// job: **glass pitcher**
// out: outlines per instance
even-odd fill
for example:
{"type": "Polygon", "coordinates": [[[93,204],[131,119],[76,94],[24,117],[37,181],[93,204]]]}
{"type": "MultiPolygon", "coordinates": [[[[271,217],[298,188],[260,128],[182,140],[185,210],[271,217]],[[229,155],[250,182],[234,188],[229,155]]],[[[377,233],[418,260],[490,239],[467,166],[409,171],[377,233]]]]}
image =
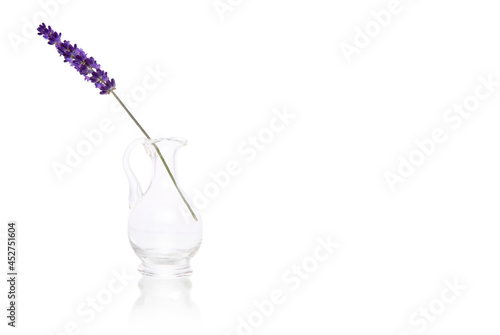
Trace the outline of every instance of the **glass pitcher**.
{"type": "Polygon", "coordinates": [[[202,239],[202,224],[200,216],[188,204],[192,202],[187,199],[178,185],[176,171],[175,158],[177,150],[188,143],[183,139],[177,138],[165,138],[151,139],[141,138],[131,143],[124,154],[124,167],[130,186],[129,205],[130,209],[128,226],[129,240],[134,251],[141,260],[139,270],[142,274],[156,277],[167,278],[185,277],[191,275],[190,260],[199,249],[202,239]],[[140,144],[151,159],[153,168],[151,181],[144,192],[129,163],[131,153],[140,144]]]}

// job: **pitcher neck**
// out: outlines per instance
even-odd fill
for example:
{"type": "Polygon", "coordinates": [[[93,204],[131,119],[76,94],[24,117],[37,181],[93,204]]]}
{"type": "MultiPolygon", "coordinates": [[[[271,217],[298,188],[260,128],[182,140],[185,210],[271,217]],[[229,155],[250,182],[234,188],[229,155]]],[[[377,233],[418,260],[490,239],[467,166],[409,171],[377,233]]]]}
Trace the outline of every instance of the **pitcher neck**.
{"type": "Polygon", "coordinates": [[[178,149],[186,144],[185,140],[177,138],[161,138],[147,141],[148,147],[148,152],[153,160],[153,185],[172,185],[172,180],[171,175],[177,180],[176,155],[178,149]]]}

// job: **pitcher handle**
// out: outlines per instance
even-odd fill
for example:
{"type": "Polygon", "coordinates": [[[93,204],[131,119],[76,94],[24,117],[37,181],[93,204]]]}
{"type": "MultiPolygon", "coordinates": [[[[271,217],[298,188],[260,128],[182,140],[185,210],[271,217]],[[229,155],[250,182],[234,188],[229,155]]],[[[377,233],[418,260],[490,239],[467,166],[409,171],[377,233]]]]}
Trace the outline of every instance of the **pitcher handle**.
{"type": "Polygon", "coordinates": [[[124,169],[130,185],[129,200],[129,208],[131,209],[135,204],[144,194],[140,184],[135,174],[132,170],[130,166],[130,155],[137,145],[143,144],[148,140],[145,138],[139,138],[130,144],[125,151],[123,159],[123,163],[124,169]]]}

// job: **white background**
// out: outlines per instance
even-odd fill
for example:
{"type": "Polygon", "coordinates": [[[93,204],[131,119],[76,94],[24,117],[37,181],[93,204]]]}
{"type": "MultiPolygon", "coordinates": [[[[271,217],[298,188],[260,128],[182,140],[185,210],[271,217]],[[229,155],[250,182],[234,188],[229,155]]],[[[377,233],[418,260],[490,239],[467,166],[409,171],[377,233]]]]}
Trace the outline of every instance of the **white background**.
{"type": "MultiPolygon", "coordinates": [[[[423,333],[408,320],[422,308],[445,306],[423,332],[430,334],[493,334],[499,332],[499,200],[500,86],[455,130],[443,118],[447,109],[473,95],[481,77],[500,81],[499,6],[492,0],[457,1],[401,0],[399,13],[348,62],[340,47],[342,42],[353,44],[357,31],[374,20],[370,12],[386,9],[390,1],[337,1],[235,0],[222,19],[211,1],[131,1],[63,0],[48,7],[47,23],[94,57],[117,82],[117,94],[125,96],[141,85],[150,68],[170,73],[131,110],[153,136],[182,136],[190,142],[178,155],[179,180],[189,195],[211,182],[210,173],[222,171],[231,159],[241,163],[242,171],[203,209],[204,241],[192,263],[194,271],[187,303],[174,294],[166,300],[162,314],[137,326],[155,325],[157,333],[237,334],[238,318],[246,319],[255,309],[253,302],[269,298],[273,289],[284,291],[287,300],[252,331],[256,334],[358,334],[389,335],[423,333]],[[383,174],[398,171],[398,156],[408,157],[417,147],[414,141],[429,138],[434,128],[443,128],[448,138],[392,192],[383,174]],[[329,236],[341,245],[295,292],[281,279],[293,264],[300,264],[315,251],[316,238],[329,236]],[[269,125],[275,108],[291,110],[297,117],[249,162],[237,147],[269,125]],[[466,286],[452,304],[439,304],[446,280],[466,286]],[[182,311],[194,304],[197,310],[184,312],[192,322],[175,331],[182,311]]],[[[117,118],[111,96],[103,96],[57,56],[55,48],[31,33],[28,22],[45,7],[35,0],[2,2],[0,13],[2,38],[0,207],[1,237],[5,237],[7,220],[19,222],[19,292],[18,329],[6,327],[6,281],[1,280],[1,334],[57,334],[74,321],[82,334],[123,334],[132,328],[133,306],[141,294],[135,276],[89,324],[77,312],[77,306],[107,287],[115,271],[135,274],[138,261],[127,239],[128,187],[120,160],[127,145],[141,134],[130,120],[117,118]],[[114,130],[60,182],[53,171],[52,162],[64,162],[68,149],[85,139],[81,131],[95,129],[106,117],[113,121],[114,130]]],[[[6,272],[5,241],[2,241],[1,268],[6,272]]]]}

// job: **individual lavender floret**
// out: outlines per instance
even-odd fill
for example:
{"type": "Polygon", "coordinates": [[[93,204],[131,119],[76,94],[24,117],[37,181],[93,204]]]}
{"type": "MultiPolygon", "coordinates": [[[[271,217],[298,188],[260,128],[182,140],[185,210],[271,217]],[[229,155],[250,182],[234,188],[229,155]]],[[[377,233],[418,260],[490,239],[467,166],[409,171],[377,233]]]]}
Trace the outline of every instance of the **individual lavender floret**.
{"type": "Polygon", "coordinates": [[[101,92],[99,93],[102,95],[106,94],[110,94],[112,90],[113,91],[116,87],[115,84],[115,80],[113,79],[106,81],[105,84],[100,87],[101,92]]]}
{"type": "Polygon", "coordinates": [[[105,72],[99,69],[97,69],[97,70],[93,72],[91,78],[90,76],[90,81],[95,84],[96,87],[98,88],[102,87],[103,83],[104,83],[109,80],[108,75],[107,77],[107,72],[105,72]]]}
{"type": "Polygon", "coordinates": [[[60,55],[61,55],[65,58],[64,62],[68,62],[70,60],[70,56],[74,48],[69,41],[65,40],[65,41],[58,45],[57,48],[58,51],[60,55]]]}

